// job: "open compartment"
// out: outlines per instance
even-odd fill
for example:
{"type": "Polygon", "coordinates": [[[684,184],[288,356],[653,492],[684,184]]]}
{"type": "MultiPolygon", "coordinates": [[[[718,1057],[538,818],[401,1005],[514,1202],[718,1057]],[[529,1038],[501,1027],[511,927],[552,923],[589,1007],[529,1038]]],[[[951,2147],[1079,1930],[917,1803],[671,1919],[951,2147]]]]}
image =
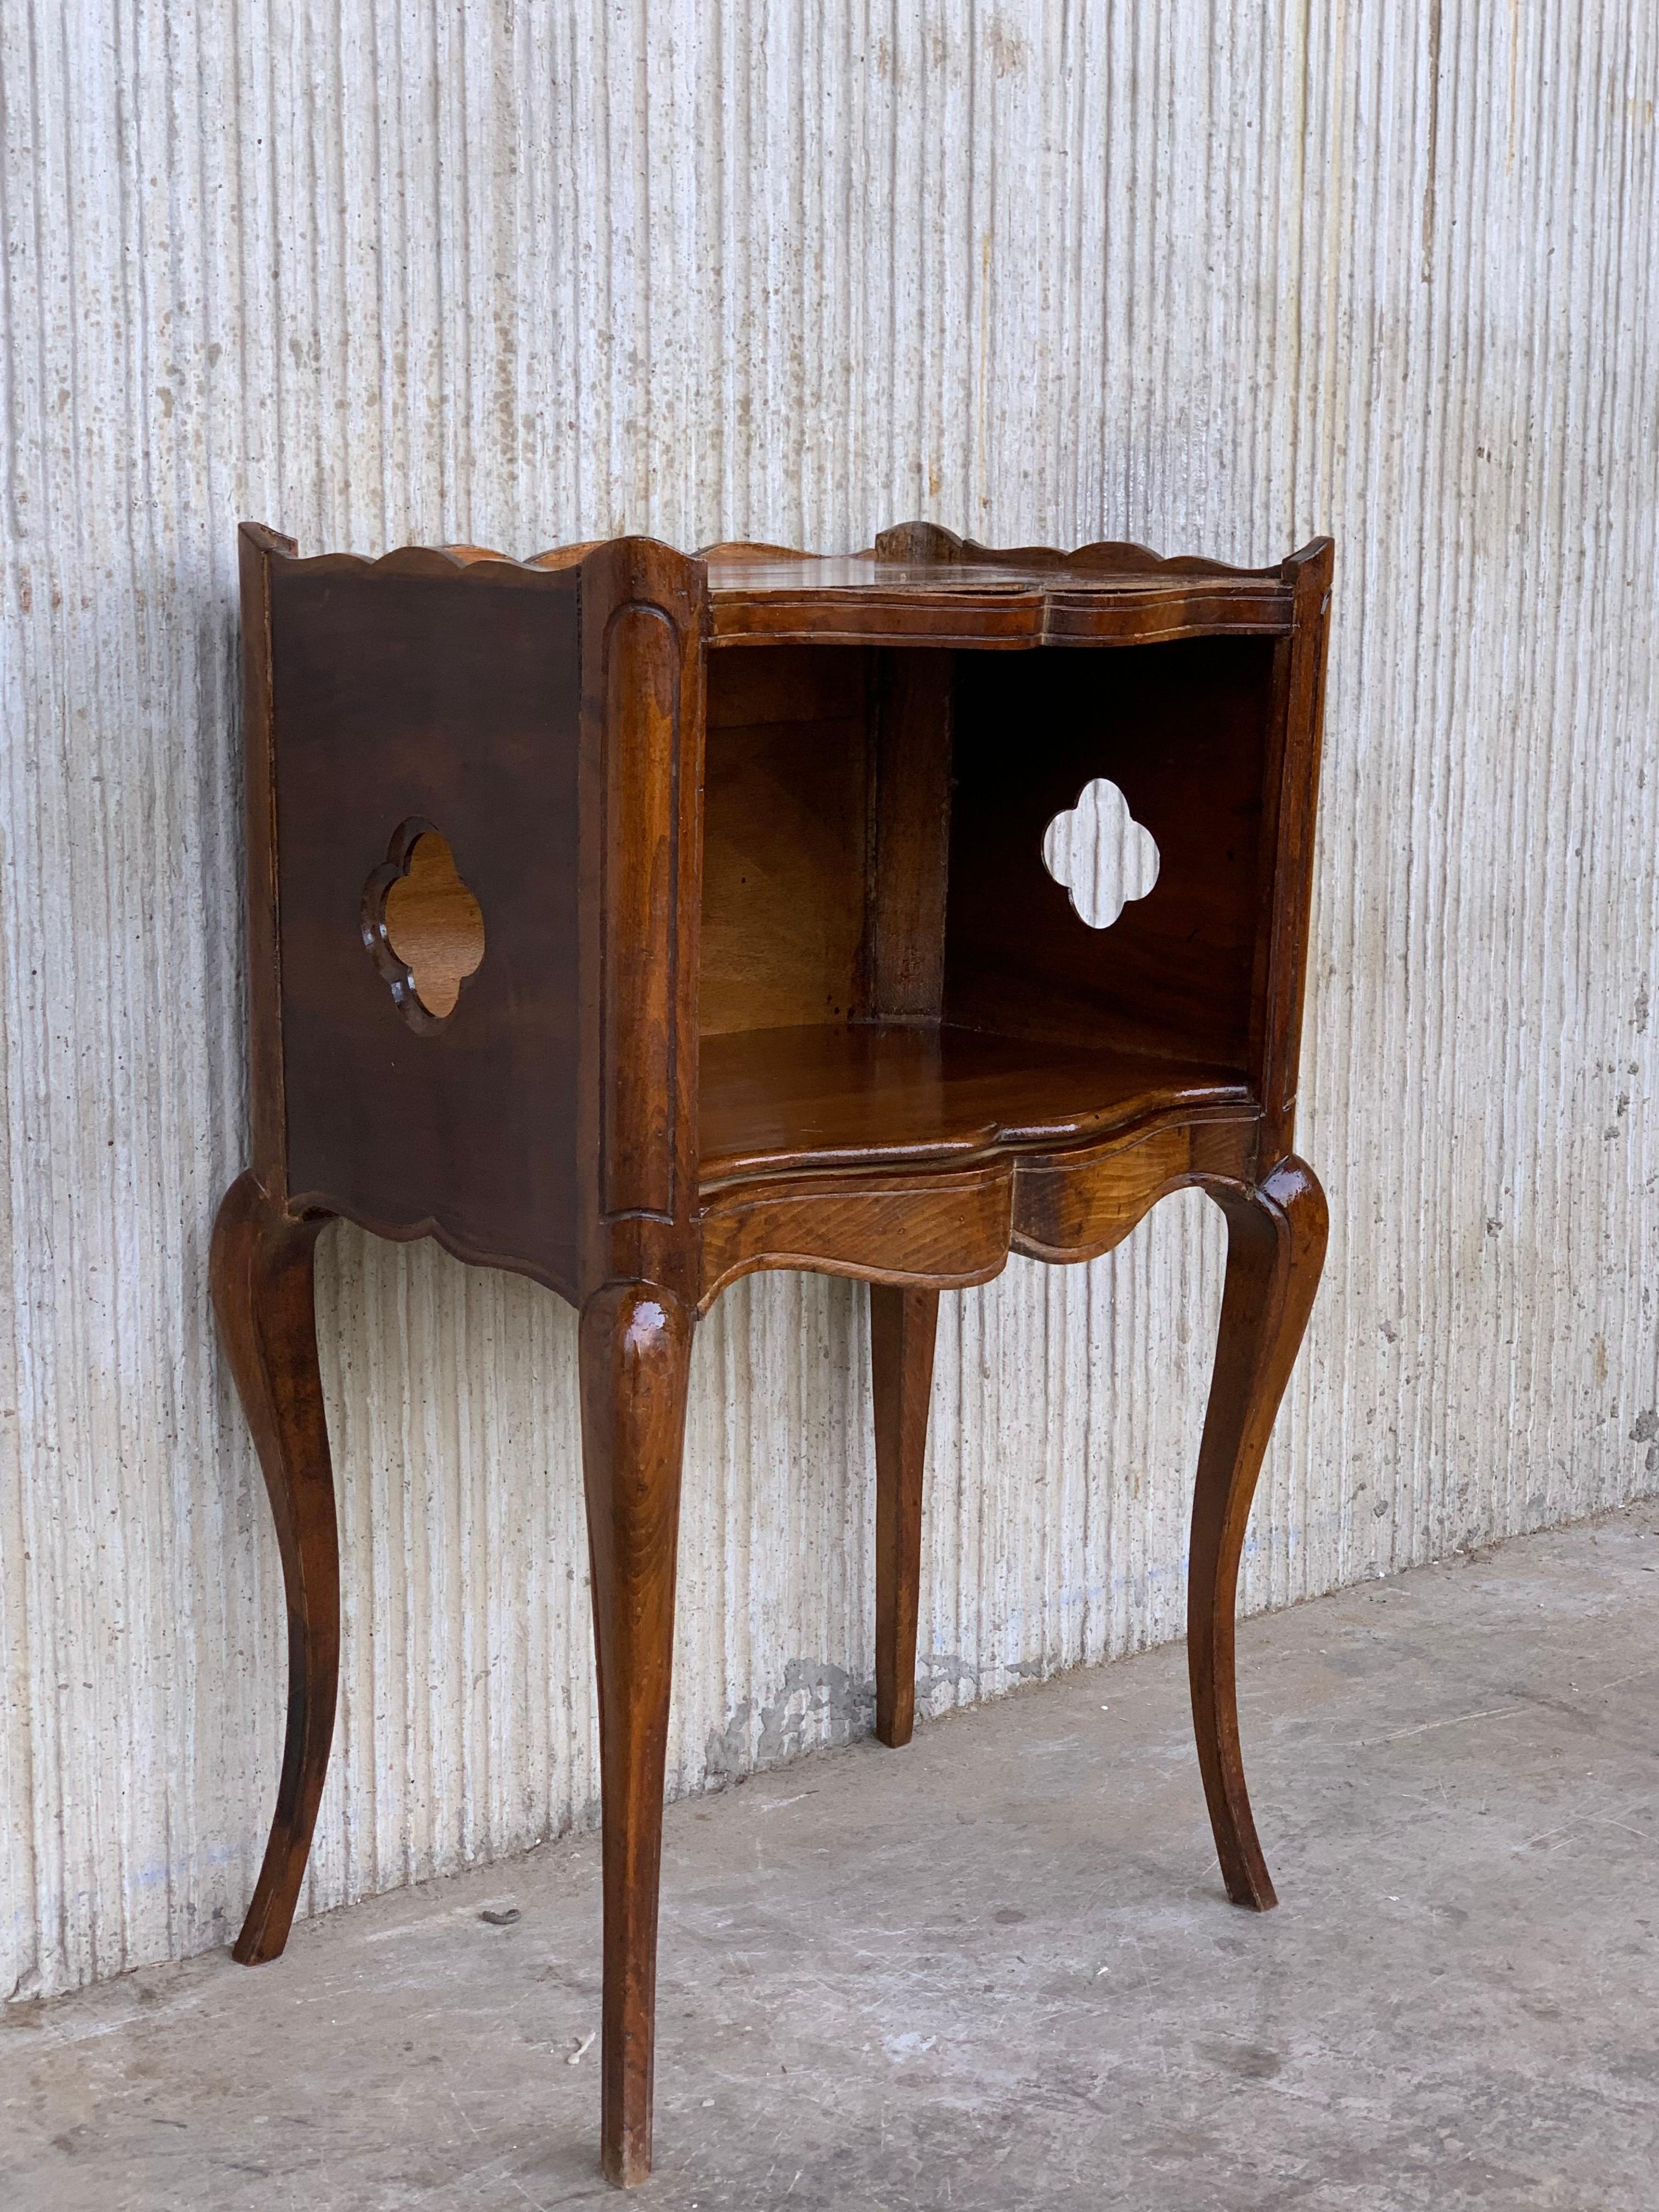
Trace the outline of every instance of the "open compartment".
{"type": "Polygon", "coordinates": [[[1264,805],[1276,756],[1275,652],[1270,637],[1222,636],[1098,649],[1045,646],[1025,651],[794,643],[712,651],[708,667],[701,995],[701,1143],[702,1186],[811,1167],[965,1159],[988,1151],[1085,1143],[1164,1104],[1247,1103],[1267,948],[1262,939],[1264,805]]]}

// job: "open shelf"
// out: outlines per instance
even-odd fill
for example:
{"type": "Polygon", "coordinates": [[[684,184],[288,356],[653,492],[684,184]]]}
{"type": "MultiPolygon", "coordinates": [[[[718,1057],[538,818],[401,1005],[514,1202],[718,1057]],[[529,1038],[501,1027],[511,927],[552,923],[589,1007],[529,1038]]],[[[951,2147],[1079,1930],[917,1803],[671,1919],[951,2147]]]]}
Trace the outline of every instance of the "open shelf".
{"type": "Polygon", "coordinates": [[[699,1012],[701,1190],[821,1170],[953,1168],[1000,1152],[1049,1151],[1101,1142],[1158,1114],[1253,1114],[1250,1023],[1258,953],[1261,807],[1273,697],[1273,641],[1253,630],[1249,592],[1282,591],[1279,580],[1176,573],[913,575],[888,563],[777,562],[710,577],[777,612],[795,581],[803,605],[851,626],[849,605],[896,622],[915,592],[944,592],[975,616],[1021,608],[1048,638],[1066,590],[1104,611],[1137,604],[1184,620],[1180,595],[1200,588],[1242,595],[1240,635],[1183,636],[1094,654],[1039,641],[1024,653],[747,637],[747,650],[709,656],[699,1012]],[[1048,832],[1097,778],[1157,850],[1156,871],[1102,927],[1091,925],[1043,859],[1048,832]]]}
{"type": "Polygon", "coordinates": [[[1095,1046],[1036,1042],[939,1024],[842,1024],[738,1031],[704,1037],[701,1049],[701,1187],[704,1191],[760,1176],[845,1165],[960,1164],[999,1151],[1048,1149],[1104,1137],[1161,1109],[1250,1108],[1250,1094],[1234,1071],[1189,1060],[1095,1046]]]}

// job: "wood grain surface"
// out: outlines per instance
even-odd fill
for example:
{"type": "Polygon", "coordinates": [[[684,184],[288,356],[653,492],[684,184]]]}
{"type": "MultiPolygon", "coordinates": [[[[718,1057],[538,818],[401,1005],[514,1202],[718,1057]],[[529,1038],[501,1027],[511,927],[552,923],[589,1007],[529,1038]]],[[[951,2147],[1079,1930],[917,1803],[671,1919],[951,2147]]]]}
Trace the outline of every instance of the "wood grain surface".
{"type": "Polygon", "coordinates": [[[1322,540],[1273,570],[1245,572],[1120,544],[993,552],[916,523],[843,560],[728,546],[696,560],[635,538],[513,561],[480,546],[301,560],[272,532],[244,532],[253,1161],[222,1206],[212,1264],[219,1326],[264,1467],[290,1601],[290,1719],[276,1822],[237,1956],[274,1957],[291,1922],[327,1762],[339,1647],[334,1508],[313,1316],[312,1248],[331,1214],[535,1276],[576,1304],[603,1769],[605,1916],[601,2143],[605,2172],[625,2185],[649,2172],[661,1811],[685,1401],[695,1320],[726,1284],[756,1268],[805,1267],[868,1279],[876,1455],[876,1728],[899,1746],[914,1725],[923,1473],[939,1291],[989,1279],[1014,1250],[1064,1263],[1109,1250],[1170,1190],[1201,1186],[1228,1215],[1229,1270],[1194,1511],[1188,1635],[1199,1757],[1229,1895],[1261,1909],[1273,1901],[1243,1778],[1232,1631],[1238,1565],[1255,1477],[1320,1274],[1327,1214],[1313,1172],[1291,1154],[1331,549],[1322,540]],[[1093,927],[1044,860],[1048,826],[1098,781],[1114,783],[1158,870],[1109,927],[1093,927]]]}

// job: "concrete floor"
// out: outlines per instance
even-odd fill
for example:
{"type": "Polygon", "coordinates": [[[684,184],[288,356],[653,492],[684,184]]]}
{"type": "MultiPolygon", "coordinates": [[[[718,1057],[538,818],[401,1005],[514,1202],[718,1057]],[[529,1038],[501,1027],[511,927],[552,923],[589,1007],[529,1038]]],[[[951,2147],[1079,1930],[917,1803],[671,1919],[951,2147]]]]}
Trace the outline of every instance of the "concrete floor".
{"type": "MultiPolygon", "coordinates": [[[[1659,2188],[1659,1510],[1650,1506],[1247,1623],[1240,1636],[1248,1768],[1281,1908],[1261,1918],[1230,1908],[1218,1883],[1190,1742],[1180,1647],[1076,1675],[927,1728],[901,1755],[867,1743],[804,1761],[667,1815],[655,2177],[641,2200],[663,2212],[751,2207],[1251,2212],[1288,2207],[1654,2212],[1659,2188]]],[[[282,1963],[249,1973],[218,1954],[51,2003],[7,2008],[0,2033],[0,2197],[10,2212],[304,2207],[307,2212],[502,2212],[616,2201],[596,2176],[599,1872],[596,1839],[583,1835],[492,1869],[349,1909],[297,1929],[282,1963]]]]}

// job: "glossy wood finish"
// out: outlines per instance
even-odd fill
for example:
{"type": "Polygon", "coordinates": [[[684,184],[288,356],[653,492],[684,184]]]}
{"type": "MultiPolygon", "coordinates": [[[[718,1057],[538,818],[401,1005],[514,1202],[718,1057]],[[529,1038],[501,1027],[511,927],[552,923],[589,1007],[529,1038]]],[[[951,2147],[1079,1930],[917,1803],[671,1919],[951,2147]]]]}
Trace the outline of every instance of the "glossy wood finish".
{"type": "Polygon", "coordinates": [[[720,646],[796,643],[1025,648],[1046,643],[1114,644],[1150,643],[1226,629],[1273,635],[1290,634],[1293,598],[1279,572],[1232,572],[1211,564],[1141,570],[1026,565],[1010,556],[988,556],[982,562],[952,564],[951,571],[862,555],[799,562],[764,556],[718,556],[710,562],[711,640],[720,646]]]}
{"type": "Polygon", "coordinates": [[[1256,966],[1252,996],[1251,1069],[1264,1105],[1263,1158],[1272,1162],[1289,1154],[1293,1145],[1313,869],[1333,556],[1329,540],[1322,540],[1285,560],[1282,568],[1294,594],[1295,622],[1291,638],[1276,650],[1261,844],[1256,966]]]}
{"type": "Polygon", "coordinates": [[[924,1162],[956,1164],[1000,1152],[1051,1149],[1130,1127],[1155,1107],[1249,1107],[1249,1093],[1240,1076],[1223,1067],[1080,1043],[1060,1046],[952,1025],[869,1024],[740,1033],[704,1039],[702,1054],[702,1187],[705,1194],[736,1182],[815,1167],[924,1162]]]}
{"type": "Polygon", "coordinates": [[[910,1173],[860,1170],[762,1180],[738,1185],[708,1200],[702,1215],[704,1269],[703,1310],[738,1276],[761,1269],[803,1269],[889,1283],[959,1288],[988,1281],[1002,1270],[1010,1249],[1015,1164],[1004,1158],[957,1172],[934,1166],[910,1173]]]}
{"type": "Polygon", "coordinates": [[[580,1294],[586,1193],[576,1170],[583,1103],[575,1013],[567,994],[583,957],[578,880],[582,734],[579,576],[404,551],[373,564],[339,556],[302,560],[268,553],[264,580],[273,667],[268,802],[273,838],[254,896],[281,918],[270,974],[250,976],[257,1012],[268,997],[281,1078],[271,1115],[273,1159],[254,1159],[267,1188],[393,1237],[433,1234],[463,1259],[520,1267],[573,1297],[580,1294]],[[423,1018],[371,944],[367,915],[430,832],[443,837],[482,916],[484,951],[447,1019],[423,1018]]]}
{"type": "Polygon", "coordinates": [[[1237,1581],[1252,1497],[1274,1418],[1302,1339],[1322,1267],[1328,1224],[1325,1196],[1310,1169],[1293,1155],[1280,1161],[1259,1184],[1212,1182],[1206,1186],[1222,1207],[1229,1224],[1228,1264],[1215,1365],[1199,1461],[1189,1563],[1188,1645],[1194,1725],[1205,1790],[1224,1878],[1232,1902],[1260,1911],[1277,1902],[1257,1837],[1246,1790],[1237,1709],[1235,1638],[1237,1581]]]}
{"type": "Polygon", "coordinates": [[[276,1528],[286,1592],[289,1629],[289,1681],[286,1735],[276,1811],[263,1864],[234,1954],[243,1964],[258,1963],[278,1956],[286,1943],[312,1842],[336,1717],[339,1649],[339,1577],[336,1504],[315,1334],[313,1255],[324,1218],[293,1218],[272,1202],[251,1172],[233,1183],[217,1212],[210,1256],[211,1290],[221,1338],[255,1441],[276,1528]]]}
{"type": "Polygon", "coordinates": [[[534,1276],[577,1306],[603,1769],[605,1944],[601,2130],[605,2171],[623,2184],[649,2171],[658,1887],[682,1439],[694,1319],[731,1279],[757,1268],[808,1267],[869,1280],[877,1467],[878,1732],[900,1745],[914,1723],[923,1460],[939,1291],[993,1278],[1013,1249],[1061,1264],[1109,1250],[1167,1191],[1203,1187],[1229,1214],[1228,1283],[1194,1507],[1190,1650],[1200,1757],[1229,1894],[1258,1908],[1273,1902],[1238,1755],[1232,1625],[1243,1531],[1267,1439],[1318,1280],[1324,1201],[1292,1146],[1331,550],[1322,540],[1272,570],[1243,571],[1120,544],[995,551],[912,523],[846,560],[733,545],[691,559],[642,538],[563,549],[521,563],[480,547],[303,560],[274,532],[243,531],[252,1089],[252,1170],[227,1194],[214,1245],[214,1298],[269,1486],[290,1598],[290,1723],[276,1820],[238,1957],[274,1957],[292,1919],[325,1766],[337,1668],[337,1565],[312,1304],[311,1250],[329,1215],[534,1276]],[[1160,849],[1158,879],[1108,931],[1090,929],[1042,862],[1045,829],[1097,777],[1112,780],[1160,849]]]}
{"type": "Polygon", "coordinates": [[[924,1463],[939,1304],[938,1290],[895,1287],[878,1283],[870,1287],[870,1321],[877,1491],[876,1547],[876,1734],[884,1743],[896,1748],[910,1741],[914,1722],[924,1463]]]}
{"type": "Polygon", "coordinates": [[[1200,1111],[1164,1103],[1103,1142],[1021,1161],[1017,1171],[1011,1245],[1030,1256],[1060,1264],[1103,1254],[1122,1240],[1161,1197],[1218,1176],[1243,1182],[1254,1175],[1257,1154],[1258,1118],[1231,1105],[1200,1111]]]}
{"type": "Polygon", "coordinates": [[[643,2179],[651,2169],[655,1972],[663,1784],[671,1684],[680,1473],[692,1332],[691,1312],[662,1285],[608,1285],[583,1308],[580,1334],[583,1448],[598,1668],[603,1793],[605,1957],[601,2047],[603,2164],[609,2179],[623,2185],[643,2179]]]}
{"type": "Polygon", "coordinates": [[[373,907],[374,934],[408,976],[410,987],[424,1012],[435,1020],[446,1019],[457,1006],[462,987],[482,963],[488,945],[478,902],[457,872],[452,850],[441,834],[431,830],[414,836],[403,866],[373,907]]]}

